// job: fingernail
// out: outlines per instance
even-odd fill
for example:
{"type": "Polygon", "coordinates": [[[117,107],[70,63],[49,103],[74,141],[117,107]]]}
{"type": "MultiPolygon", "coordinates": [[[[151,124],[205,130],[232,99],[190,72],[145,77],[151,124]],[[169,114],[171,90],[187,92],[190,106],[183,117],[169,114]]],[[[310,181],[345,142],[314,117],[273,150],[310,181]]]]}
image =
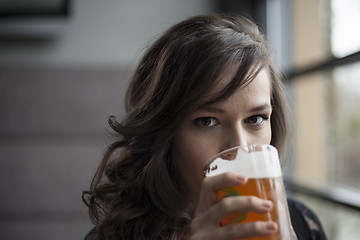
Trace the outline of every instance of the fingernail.
{"type": "Polygon", "coordinates": [[[247,178],[244,176],[237,176],[237,180],[242,183],[246,182],[247,178]]]}
{"type": "Polygon", "coordinates": [[[268,209],[272,208],[272,204],[273,206],[272,201],[266,200],[265,200],[263,202],[263,206],[268,209]]]}
{"type": "Polygon", "coordinates": [[[277,225],[276,224],[272,222],[268,222],[266,225],[266,229],[271,231],[275,231],[277,229],[277,225]]]}

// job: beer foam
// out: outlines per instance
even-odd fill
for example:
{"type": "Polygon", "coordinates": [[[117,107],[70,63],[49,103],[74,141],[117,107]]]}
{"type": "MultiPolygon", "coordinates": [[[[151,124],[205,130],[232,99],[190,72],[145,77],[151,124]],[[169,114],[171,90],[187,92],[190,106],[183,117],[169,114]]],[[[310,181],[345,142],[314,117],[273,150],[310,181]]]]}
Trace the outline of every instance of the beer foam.
{"type": "Polygon", "coordinates": [[[235,159],[231,160],[225,160],[221,158],[217,158],[210,164],[208,168],[205,172],[206,176],[212,176],[220,174],[227,172],[232,172],[250,178],[280,177],[282,176],[281,168],[280,166],[278,154],[276,150],[277,149],[258,151],[247,153],[240,149],[239,148],[235,159]]]}

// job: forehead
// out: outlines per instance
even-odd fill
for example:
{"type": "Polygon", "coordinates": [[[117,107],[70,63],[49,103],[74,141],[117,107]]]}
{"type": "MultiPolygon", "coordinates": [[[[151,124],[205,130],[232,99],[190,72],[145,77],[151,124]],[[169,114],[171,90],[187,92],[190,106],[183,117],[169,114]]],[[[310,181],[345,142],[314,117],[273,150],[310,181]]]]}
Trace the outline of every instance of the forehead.
{"type": "MultiPolygon", "coordinates": [[[[234,88],[228,89],[231,93],[225,98],[221,98],[221,100],[224,100],[232,95],[239,90],[244,89],[243,93],[255,93],[258,95],[266,94],[267,93],[271,94],[271,83],[270,76],[269,72],[267,68],[263,68],[259,70],[255,69],[252,69],[246,74],[244,79],[239,81],[240,83],[234,86],[234,88]]],[[[232,82],[237,80],[234,77],[236,73],[236,69],[231,69],[231,68],[224,71],[219,77],[214,87],[211,88],[204,96],[201,103],[205,104],[212,103],[217,101],[211,101],[224,94],[224,91],[232,82]]]]}

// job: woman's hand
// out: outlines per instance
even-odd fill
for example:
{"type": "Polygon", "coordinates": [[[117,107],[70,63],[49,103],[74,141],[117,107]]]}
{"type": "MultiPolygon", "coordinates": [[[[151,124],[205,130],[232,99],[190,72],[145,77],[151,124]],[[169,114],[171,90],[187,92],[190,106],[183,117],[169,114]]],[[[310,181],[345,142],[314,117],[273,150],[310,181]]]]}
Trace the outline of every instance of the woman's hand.
{"type": "Polygon", "coordinates": [[[191,239],[206,239],[227,240],[241,238],[246,238],[269,235],[275,232],[277,228],[277,224],[273,222],[263,222],[259,221],[241,224],[237,224],[221,227],[219,224],[220,221],[232,213],[243,213],[250,212],[265,213],[271,210],[272,206],[272,202],[252,196],[227,197],[217,202],[216,199],[216,192],[222,188],[245,184],[247,180],[246,178],[232,173],[226,173],[215,176],[204,178],[201,188],[197,207],[195,211],[195,215],[191,225],[191,239]]]}

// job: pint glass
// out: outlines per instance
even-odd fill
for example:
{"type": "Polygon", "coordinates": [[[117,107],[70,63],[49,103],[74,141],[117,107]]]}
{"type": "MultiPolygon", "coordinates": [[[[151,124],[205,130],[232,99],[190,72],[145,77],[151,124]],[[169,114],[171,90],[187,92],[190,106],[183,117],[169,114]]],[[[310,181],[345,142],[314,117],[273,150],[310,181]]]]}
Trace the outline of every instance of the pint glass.
{"type": "Polygon", "coordinates": [[[256,196],[263,199],[271,200],[273,204],[272,210],[268,213],[262,214],[250,212],[244,213],[233,213],[221,221],[220,225],[225,226],[231,224],[238,224],[256,221],[275,221],[278,225],[278,229],[274,234],[264,237],[250,238],[253,240],[257,239],[266,240],[278,240],[282,239],[287,240],[294,240],[296,237],[292,230],[287,203],[278,154],[276,148],[270,145],[264,144],[258,144],[250,146],[240,146],[226,150],[218,154],[213,158],[208,161],[204,168],[205,176],[211,176],[227,172],[233,172],[247,177],[249,181],[244,185],[231,187],[222,189],[217,192],[217,200],[220,201],[223,197],[240,196],[256,196]]]}

